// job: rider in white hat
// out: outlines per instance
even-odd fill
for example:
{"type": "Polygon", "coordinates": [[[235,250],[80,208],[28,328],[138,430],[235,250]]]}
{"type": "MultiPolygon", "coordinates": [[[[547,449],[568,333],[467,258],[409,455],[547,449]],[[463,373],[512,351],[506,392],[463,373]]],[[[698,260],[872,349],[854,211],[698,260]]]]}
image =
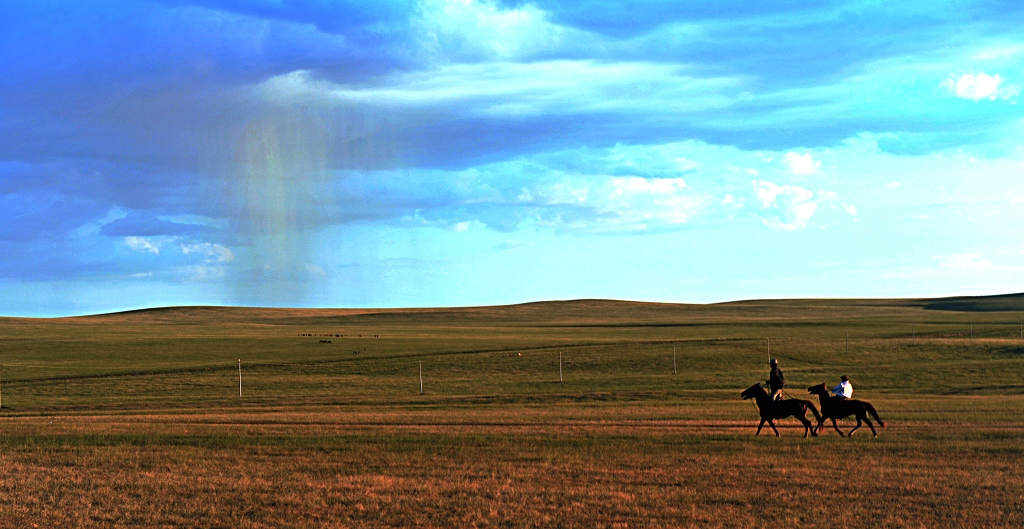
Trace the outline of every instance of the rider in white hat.
{"type": "Polygon", "coordinates": [[[831,389],[837,398],[844,399],[848,399],[852,397],[853,389],[852,385],[846,375],[842,375],[840,384],[831,389]]]}

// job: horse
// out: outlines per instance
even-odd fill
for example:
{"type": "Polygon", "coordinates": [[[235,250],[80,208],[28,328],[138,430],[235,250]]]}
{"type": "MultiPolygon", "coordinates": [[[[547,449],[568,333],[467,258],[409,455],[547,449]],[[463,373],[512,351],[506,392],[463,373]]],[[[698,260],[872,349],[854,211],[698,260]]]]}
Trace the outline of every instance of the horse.
{"type": "Polygon", "coordinates": [[[745,400],[754,398],[760,413],[761,420],[758,426],[755,436],[759,435],[766,421],[778,437],[780,436],[773,420],[793,416],[802,423],[805,429],[804,434],[805,439],[809,434],[816,438],[817,434],[811,423],[806,417],[806,413],[809,409],[818,421],[822,420],[817,409],[810,400],[789,399],[773,402],[771,398],[758,383],[741,392],[740,396],[745,400]]]}
{"type": "Polygon", "coordinates": [[[840,419],[854,415],[857,420],[857,424],[846,436],[852,435],[863,423],[867,424],[876,438],[878,434],[868,417],[869,413],[885,429],[886,423],[881,420],[872,404],[866,401],[849,399],[843,399],[829,395],[826,385],[822,383],[808,388],[808,393],[818,395],[821,408],[821,417],[815,429],[820,431],[825,419],[830,419],[835,430],[842,436],[844,435],[837,425],[836,419],[840,419]]]}

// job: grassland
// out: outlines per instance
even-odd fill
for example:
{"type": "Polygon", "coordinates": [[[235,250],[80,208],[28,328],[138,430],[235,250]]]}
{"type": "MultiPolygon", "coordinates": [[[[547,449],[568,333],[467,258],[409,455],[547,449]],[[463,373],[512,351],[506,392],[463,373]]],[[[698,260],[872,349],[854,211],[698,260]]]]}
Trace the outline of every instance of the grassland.
{"type": "Polygon", "coordinates": [[[1024,450],[1024,347],[1020,329],[1024,297],[933,300],[807,300],[746,302],[701,306],[582,301],[481,308],[413,310],[285,310],[199,307],[163,309],[64,319],[0,319],[0,527],[602,527],[832,527],[1019,527],[1024,525],[1024,474],[1018,465],[1024,450]],[[830,433],[804,440],[795,420],[782,421],[782,437],[752,437],[757,420],[752,404],[738,399],[738,391],[766,377],[767,341],[786,372],[791,397],[805,398],[802,388],[848,374],[859,397],[872,401],[890,425],[876,440],[866,430],[849,439],[830,433]],[[238,359],[242,365],[242,397],[238,395],[238,359]],[[418,392],[421,364],[425,392],[418,392]]]}

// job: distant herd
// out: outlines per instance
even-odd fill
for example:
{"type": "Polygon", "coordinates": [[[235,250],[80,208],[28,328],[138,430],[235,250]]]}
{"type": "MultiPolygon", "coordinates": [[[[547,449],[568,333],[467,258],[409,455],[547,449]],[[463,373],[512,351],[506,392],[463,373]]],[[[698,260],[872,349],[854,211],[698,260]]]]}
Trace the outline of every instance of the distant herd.
{"type": "MultiPolygon", "coordinates": [[[[330,338],[332,337],[336,338],[345,337],[345,334],[333,334],[311,333],[298,333],[297,336],[302,337],[326,337],[330,338]]],[[[360,334],[355,336],[361,338],[364,336],[360,334]]],[[[379,337],[378,333],[371,336],[374,337],[379,337]]]]}
{"type": "MultiPolygon", "coordinates": [[[[331,338],[341,338],[347,336],[339,333],[298,333],[297,337],[308,337],[331,338]]],[[[333,345],[332,340],[326,339],[322,339],[317,343],[322,344],[328,344],[333,345]]],[[[379,338],[379,334],[367,335],[369,337],[379,338]]],[[[354,337],[362,338],[364,336],[360,334],[358,335],[354,335],[354,337]]],[[[359,354],[358,349],[352,353],[355,354],[359,354]]],[[[349,337],[353,337],[353,335],[349,335],[349,337]]]]}

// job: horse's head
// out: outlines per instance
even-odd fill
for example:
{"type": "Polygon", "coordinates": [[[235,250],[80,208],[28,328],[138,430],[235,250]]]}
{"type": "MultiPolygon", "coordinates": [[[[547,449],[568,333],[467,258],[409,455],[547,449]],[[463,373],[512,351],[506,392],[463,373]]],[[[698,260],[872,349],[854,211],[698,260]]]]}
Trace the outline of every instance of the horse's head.
{"type": "Polygon", "coordinates": [[[823,395],[827,394],[826,384],[822,383],[814,386],[809,387],[807,390],[809,394],[819,395],[823,395]]]}
{"type": "Polygon", "coordinates": [[[743,391],[740,396],[745,400],[757,397],[758,392],[764,393],[763,389],[761,388],[760,384],[755,384],[743,391]]]}

